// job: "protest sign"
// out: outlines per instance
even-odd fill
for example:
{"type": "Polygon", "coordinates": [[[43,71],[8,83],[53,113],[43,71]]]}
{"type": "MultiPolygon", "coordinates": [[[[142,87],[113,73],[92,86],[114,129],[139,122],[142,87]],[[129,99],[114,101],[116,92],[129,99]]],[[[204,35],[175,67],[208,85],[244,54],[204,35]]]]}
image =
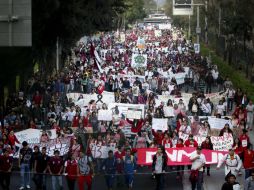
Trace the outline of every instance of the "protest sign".
{"type": "MultiPolygon", "coordinates": [[[[184,147],[186,148],[166,148],[165,151],[168,157],[168,160],[167,165],[173,166],[180,165],[191,165],[190,157],[192,153],[193,153],[197,150],[194,148],[190,148],[184,147]]],[[[137,158],[138,156],[137,164],[140,165],[152,165],[153,160],[153,156],[157,153],[157,149],[153,148],[139,148],[137,152],[137,158]]],[[[205,149],[201,151],[204,155],[206,159],[206,164],[217,164],[219,160],[220,160],[229,152],[210,150],[205,149]]]]}
{"type": "Polygon", "coordinates": [[[132,55],[132,59],[131,66],[134,68],[146,67],[147,65],[147,54],[137,54],[133,53],[132,55]]]}
{"type": "Polygon", "coordinates": [[[20,143],[22,143],[24,141],[28,142],[30,144],[40,143],[41,131],[37,129],[25,129],[27,130],[23,130],[19,132],[16,132],[15,134],[20,143]]]}
{"type": "Polygon", "coordinates": [[[142,115],[142,109],[138,109],[128,108],[126,118],[133,119],[141,119],[142,115]]]}
{"type": "Polygon", "coordinates": [[[160,130],[164,131],[168,130],[168,119],[160,118],[153,118],[152,121],[152,129],[156,130],[154,131],[160,130]]]}
{"type": "Polygon", "coordinates": [[[145,105],[141,104],[132,104],[116,103],[110,103],[109,105],[108,103],[108,108],[109,110],[113,110],[114,113],[116,106],[119,112],[118,116],[119,114],[119,116],[124,115],[126,118],[128,110],[128,109],[141,110],[142,110],[141,115],[142,118],[144,118],[145,112],[145,105]]]}
{"type": "Polygon", "coordinates": [[[137,41],[137,48],[140,49],[145,49],[145,45],[146,46],[144,38],[139,37],[137,41]]]}
{"type": "Polygon", "coordinates": [[[227,134],[229,135],[219,136],[211,136],[211,141],[213,145],[213,149],[215,150],[224,151],[228,151],[231,147],[232,149],[233,143],[233,138],[231,134],[227,134]]]}
{"type": "Polygon", "coordinates": [[[115,147],[109,146],[108,146],[92,145],[91,153],[92,153],[93,158],[107,158],[108,156],[109,149],[110,150],[114,151],[113,152],[115,151],[115,147]]]}
{"type": "Polygon", "coordinates": [[[100,109],[99,111],[98,109],[98,120],[103,121],[112,121],[112,110],[104,110],[100,109]]]}
{"type": "Polygon", "coordinates": [[[130,138],[132,135],[136,135],[136,133],[131,132],[131,128],[133,127],[130,126],[126,126],[122,129],[121,129],[125,136],[126,137],[130,138]]]}
{"type": "MultiPolygon", "coordinates": [[[[233,139],[232,135],[226,135],[222,136],[211,136],[211,141],[213,145],[213,150],[223,151],[227,151],[231,146],[232,148],[233,143],[233,139]]],[[[193,139],[197,142],[199,146],[205,141],[206,137],[200,136],[193,136],[193,139]]],[[[183,133],[179,133],[179,138],[183,139],[184,143],[189,137],[189,135],[183,133]]]]}
{"type": "Polygon", "coordinates": [[[165,118],[166,117],[174,117],[174,108],[173,107],[165,106],[163,108],[165,118]]]}
{"type": "Polygon", "coordinates": [[[161,37],[162,33],[161,30],[155,30],[154,33],[155,37],[161,37]]]}
{"type": "Polygon", "coordinates": [[[232,124],[231,120],[228,120],[220,118],[208,117],[208,122],[210,125],[211,129],[221,129],[226,125],[224,124],[229,124],[229,127],[232,128],[232,124]]]}

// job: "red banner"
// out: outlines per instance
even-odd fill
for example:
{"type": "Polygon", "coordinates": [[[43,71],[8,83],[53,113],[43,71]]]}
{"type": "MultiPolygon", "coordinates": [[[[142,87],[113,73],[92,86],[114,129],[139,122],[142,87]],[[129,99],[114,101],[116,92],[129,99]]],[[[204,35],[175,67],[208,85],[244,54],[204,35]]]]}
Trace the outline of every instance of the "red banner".
{"type": "MultiPolygon", "coordinates": [[[[190,158],[189,158],[192,153],[196,151],[196,149],[194,148],[166,148],[165,150],[168,157],[168,165],[191,165],[190,158]]],[[[137,152],[138,164],[141,165],[152,165],[152,159],[155,154],[157,150],[156,148],[139,148],[137,152]]],[[[224,155],[228,153],[227,152],[210,150],[203,149],[202,152],[205,155],[206,159],[206,164],[217,164],[219,160],[221,160],[224,155]]]]}

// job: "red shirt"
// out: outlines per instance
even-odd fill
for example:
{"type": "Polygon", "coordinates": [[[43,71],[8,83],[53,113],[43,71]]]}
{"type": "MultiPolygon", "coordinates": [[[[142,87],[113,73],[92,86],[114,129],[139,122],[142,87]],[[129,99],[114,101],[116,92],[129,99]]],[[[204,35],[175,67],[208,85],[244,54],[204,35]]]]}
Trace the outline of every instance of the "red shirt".
{"type": "Polygon", "coordinates": [[[185,141],[184,145],[187,147],[197,147],[198,145],[198,144],[194,139],[194,144],[192,145],[190,144],[190,140],[189,139],[185,141]]]}
{"type": "Polygon", "coordinates": [[[253,164],[254,158],[254,151],[245,150],[244,153],[244,158],[243,165],[245,169],[252,168],[254,167],[254,162],[253,164]]]}
{"type": "Polygon", "coordinates": [[[162,141],[162,145],[166,148],[172,148],[173,146],[171,139],[163,139],[162,141]]]}
{"type": "Polygon", "coordinates": [[[35,95],[33,98],[34,103],[38,105],[41,104],[42,97],[39,95],[35,95]]]}
{"type": "Polygon", "coordinates": [[[73,119],[72,123],[72,127],[78,127],[79,121],[79,117],[77,116],[76,115],[73,119]]]}
{"type": "Polygon", "coordinates": [[[6,156],[2,155],[0,157],[0,171],[2,171],[7,172],[10,168],[12,164],[13,160],[14,159],[10,156],[6,156]]]}
{"type": "Polygon", "coordinates": [[[75,179],[77,176],[77,172],[78,162],[75,160],[68,160],[67,162],[66,160],[66,164],[65,162],[67,177],[71,180],[75,180],[75,179]]]}
{"type": "Polygon", "coordinates": [[[177,142],[176,147],[177,148],[183,148],[184,146],[184,144],[178,144],[177,142]]]}
{"type": "Polygon", "coordinates": [[[162,145],[162,141],[164,138],[164,133],[160,133],[162,134],[160,135],[156,132],[153,130],[152,129],[152,133],[156,142],[158,145],[162,145]]]}
{"type": "Polygon", "coordinates": [[[10,135],[8,136],[9,142],[9,144],[12,146],[16,145],[15,144],[16,141],[19,145],[20,143],[15,135],[10,135]]]}
{"type": "Polygon", "coordinates": [[[115,153],[115,157],[117,162],[116,167],[116,169],[118,173],[122,173],[123,171],[123,167],[122,160],[124,155],[125,157],[125,152],[124,151],[120,153],[121,152],[117,151],[115,153]]]}
{"type": "Polygon", "coordinates": [[[57,175],[60,171],[64,164],[63,161],[64,160],[60,157],[56,157],[54,156],[50,158],[49,163],[50,164],[48,164],[52,173],[53,174],[57,175]]]}
{"type": "Polygon", "coordinates": [[[239,139],[241,143],[241,145],[245,151],[247,149],[247,145],[248,145],[250,141],[248,135],[242,134],[239,139]]]}

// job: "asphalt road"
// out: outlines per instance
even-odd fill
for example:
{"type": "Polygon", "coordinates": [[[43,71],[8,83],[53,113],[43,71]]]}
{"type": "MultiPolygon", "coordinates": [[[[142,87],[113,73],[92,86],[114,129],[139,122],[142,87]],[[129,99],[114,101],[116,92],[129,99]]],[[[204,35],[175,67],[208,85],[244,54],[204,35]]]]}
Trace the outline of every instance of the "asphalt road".
{"type": "MultiPolygon", "coordinates": [[[[140,168],[138,169],[138,173],[134,178],[133,190],[143,190],[141,189],[150,190],[155,190],[156,188],[156,184],[155,180],[151,179],[151,169],[144,167],[145,168],[140,168]]],[[[181,190],[183,189],[181,181],[176,180],[176,175],[175,171],[171,171],[173,172],[169,174],[167,173],[165,177],[165,190],[181,190]]],[[[100,175],[102,176],[95,176],[93,180],[93,183],[92,190],[107,190],[106,184],[104,178],[104,176],[100,175]]],[[[20,176],[18,172],[14,171],[13,171],[11,179],[11,183],[10,190],[18,190],[20,186],[20,176]]],[[[48,177],[47,182],[47,190],[51,190],[51,182],[50,177],[48,177]]],[[[126,187],[122,187],[120,188],[115,185],[114,190],[127,190],[127,188],[126,187]]],[[[66,185],[66,181],[64,178],[64,190],[68,190],[67,183],[66,185]]],[[[31,190],[35,190],[35,187],[33,182],[31,182],[31,190]]],[[[78,190],[77,185],[76,183],[76,187],[75,190],[78,190]]]]}

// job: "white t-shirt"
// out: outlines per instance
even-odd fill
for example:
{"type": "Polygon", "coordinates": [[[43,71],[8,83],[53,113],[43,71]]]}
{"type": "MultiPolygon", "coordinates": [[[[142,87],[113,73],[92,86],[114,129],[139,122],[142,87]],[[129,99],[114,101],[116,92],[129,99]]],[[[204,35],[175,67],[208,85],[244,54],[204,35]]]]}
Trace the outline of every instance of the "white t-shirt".
{"type": "Polygon", "coordinates": [[[189,134],[187,135],[191,134],[191,127],[189,126],[180,125],[182,126],[180,127],[179,131],[184,133],[185,134],[189,134]]]}
{"type": "Polygon", "coordinates": [[[199,158],[192,162],[192,166],[191,169],[193,170],[197,170],[200,166],[201,168],[198,170],[202,172],[203,170],[203,166],[202,168],[201,166],[206,163],[206,159],[204,155],[205,154],[200,153],[202,154],[198,155],[196,151],[191,154],[190,159],[192,159],[198,156],[200,157],[199,158]]]}
{"type": "Polygon", "coordinates": [[[155,173],[162,173],[162,165],[163,163],[162,162],[163,158],[162,160],[162,155],[160,156],[157,155],[157,159],[155,165],[155,173]]]}

